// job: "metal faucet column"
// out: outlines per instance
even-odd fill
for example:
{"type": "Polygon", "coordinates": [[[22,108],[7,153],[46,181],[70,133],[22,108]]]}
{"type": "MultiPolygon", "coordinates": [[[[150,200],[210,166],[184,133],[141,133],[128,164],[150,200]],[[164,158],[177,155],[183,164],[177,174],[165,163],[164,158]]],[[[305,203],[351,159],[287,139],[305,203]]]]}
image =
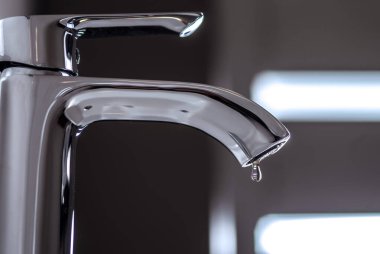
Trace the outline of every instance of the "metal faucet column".
{"type": "Polygon", "coordinates": [[[279,121],[257,104],[229,90],[198,84],[162,81],[129,80],[77,77],[79,54],[76,44],[77,38],[95,38],[99,36],[130,35],[145,33],[168,33],[184,37],[190,35],[201,23],[204,16],[200,13],[164,13],[158,14],[35,16],[8,18],[0,21],[0,140],[0,254],[66,254],[73,253],[75,213],[73,190],[75,186],[75,151],[76,141],[82,130],[93,122],[109,120],[136,120],[170,122],[187,125],[199,129],[221,142],[236,158],[243,167],[252,166],[256,181],[260,178],[257,172],[260,161],[279,150],[289,138],[289,132],[279,121]]]}

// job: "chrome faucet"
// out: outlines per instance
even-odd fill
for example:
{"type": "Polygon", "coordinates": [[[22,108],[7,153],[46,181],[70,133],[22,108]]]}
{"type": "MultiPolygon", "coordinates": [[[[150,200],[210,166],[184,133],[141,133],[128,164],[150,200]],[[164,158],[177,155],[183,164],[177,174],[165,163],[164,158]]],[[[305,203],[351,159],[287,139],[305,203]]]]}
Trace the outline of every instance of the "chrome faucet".
{"type": "Polygon", "coordinates": [[[75,212],[74,201],[76,144],[82,130],[93,122],[107,120],[136,120],[170,122],[186,125],[199,129],[222,143],[236,158],[243,167],[252,167],[252,179],[258,181],[262,178],[259,169],[260,161],[279,150],[289,139],[289,132],[279,121],[257,104],[229,90],[200,84],[160,81],[132,80],[78,77],[79,52],[75,42],[80,38],[148,33],[167,33],[185,37],[191,35],[203,21],[203,13],[162,13],[153,14],[45,16],[13,17],[0,20],[0,117],[0,254],[73,254],[75,212]]]}

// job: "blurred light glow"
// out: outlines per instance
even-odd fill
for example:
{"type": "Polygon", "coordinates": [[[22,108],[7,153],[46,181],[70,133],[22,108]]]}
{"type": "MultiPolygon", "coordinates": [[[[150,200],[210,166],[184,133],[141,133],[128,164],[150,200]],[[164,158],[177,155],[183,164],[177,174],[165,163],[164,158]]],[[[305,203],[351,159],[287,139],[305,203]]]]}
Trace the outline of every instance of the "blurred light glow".
{"type": "Polygon", "coordinates": [[[302,254],[306,253],[311,254],[334,254],[338,253],[353,254],[365,254],[380,253],[380,246],[379,242],[380,230],[380,214],[293,214],[281,215],[268,215],[261,218],[258,222],[255,229],[255,252],[261,254],[302,254]]]}
{"type": "Polygon", "coordinates": [[[231,209],[222,209],[214,208],[212,210],[210,222],[210,254],[236,254],[237,252],[236,225],[235,224],[234,214],[231,209]]]}
{"type": "Polygon", "coordinates": [[[260,73],[253,81],[251,88],[251,98],[281,120],[290,121],[380,121],[380,72],[373,71],[287,71],[268,71],[260,73]]]}

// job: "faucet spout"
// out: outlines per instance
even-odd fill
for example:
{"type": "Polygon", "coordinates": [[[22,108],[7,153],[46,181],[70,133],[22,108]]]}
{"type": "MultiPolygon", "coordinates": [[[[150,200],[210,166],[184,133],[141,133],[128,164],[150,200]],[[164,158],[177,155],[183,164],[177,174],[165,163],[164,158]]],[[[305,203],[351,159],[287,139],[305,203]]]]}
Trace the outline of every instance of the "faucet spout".
{"type": "Polygon", "coordinates": [[[243,167],[252,166],[251,179],[260,182],[261,174],[259,165],[260,161],[279,150],[288,141],[290,135],[287,129],[269,113],[260,106],[236,93],[225,89],[199,84],[163,81],[131,80],[123,80],[75,77],[66,77],[62,83],[66,88],[59,93],[62,98],[62,114],[67,121],[63,157],[62,173],[61,210],[69,212],[65,214],[61,213],[60,220],[65,222],[61,227],[61,234],[63,253],[71,253],[73,233],[74,217],[73,198],[75,198],[74,191],[73,177],[75,172],[72,156],[75,156],[76,138],[84,128],[94,122],[110,120],[145,121],[168,122],[186,125],[200,130],[216,139],[229,150],[243,167]]]}
{"type": "Polygon", "coordinates": [[[198,129],[213,137],[226,147],[236,158],[243,167],[254,165],[256,168],[261,160],[279,150],[289,138],[289,133],[285,127],[269,113],[260,106],[229,90],[203,85],[174,82],[150,81],[134,81],[124,81],[123,87],[117,88],[107,88],[99,84],[99,88],[80,92],[68,100],[64,112],[65,116],[75,125],[79,127],[84,127],[93,122],[103,120],[135,120],[169,122],[187,125],[198,129]]]}

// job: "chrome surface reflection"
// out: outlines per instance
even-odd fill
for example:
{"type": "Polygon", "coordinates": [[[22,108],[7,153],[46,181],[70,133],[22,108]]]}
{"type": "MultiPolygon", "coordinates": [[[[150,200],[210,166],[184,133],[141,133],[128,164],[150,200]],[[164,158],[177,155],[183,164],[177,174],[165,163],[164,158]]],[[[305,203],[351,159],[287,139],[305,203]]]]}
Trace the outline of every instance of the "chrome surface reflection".
{"type": "Polygon", "coordinates": [[[199,27],[203,20],[203,13],[142,13],[140,14],[71,15],[56,15],[24,16],[12,17],[0,20],[0,70],[12,66],[32,66],[44,69],[65,71],[73,75],[77,75],[80,56],[76,44],[78,38],[85,38],[108,37],[118,35],[129,36],[145,34],[172,34],[182,37],[186,37],[190,35],[199,27]]]}
{"type": "Polygon", "coordinates": [[[0,197],[0,253],[13,253],[17,254],[32,253],[69,253],[72,245],[74,201],[73,189],[75,181],[74,167],[76,140],[83,128],[96,121],[105,120],[135,120],[171,122],[188,125],[199,129],[218,140],[230,150],[242,166],[255,165],[261,160],[278,149],[289,139],[289,133],[285,127],[261,107],[237,94],[224,89],[197,84],[161,81],[146,81],[60,76],[56,72],[36,71],[26,68],[9,68],[2,73],[0,105],[2,110],[0,155],[2,162],[0,184],[1,188],[0,197]]]}
{"type": "MultiPolygon", "coordinates": [[[[104,120],[136,120],[169,122],[187,125],[199,129],[215,138],[229,149],[244,168],[258,162],[270,152],[282,145],[288,139],[288,132],[282,125],[267,112],[259,106],[249,101],[249,105],[242,106],[248,101],[244,98],[225,89],[196,84],[188,84],[176,82],[138,81],[124,81],[121,88],[105,88],[92,79],[92,89],[87,91],[83,91],[72,97],[66,104],[65,115],[75,126],[85,126],[95,121],[104,120]],[[97,85],[99,89],[93,89],[97,85]]],[[[117,82],[110,81],[108,85],[117,85],[117,82]]]]}
{"type": "Polygon", "coordinates": [[[181,13],[177,14],[144,14],[91,16],[86,15],[68,16],[40,16],[8,18],[0,21],[0,140],[0,254],[67,254],[73,252],[75,213],[74,200],[76,143],[82,130],[95,121],[114,120],[171,122],[194,127],[215,138],[231,152],[243,167],[253,166],[252,179],[261,180],[258,166],[261,160],[278,151],[289,138],[289,131],[269,113],[253,102],[229,90],[198,84],[176,82],[75,77],[78,57],[75,42],[79,36],[107,36],[114,33],[129,34],[131,27],[140,32],[147,28],[155,28],[151,32],[171,31],[180,36],[190,35],[200,24],[203,16],[199,13],[181,13]]]}

